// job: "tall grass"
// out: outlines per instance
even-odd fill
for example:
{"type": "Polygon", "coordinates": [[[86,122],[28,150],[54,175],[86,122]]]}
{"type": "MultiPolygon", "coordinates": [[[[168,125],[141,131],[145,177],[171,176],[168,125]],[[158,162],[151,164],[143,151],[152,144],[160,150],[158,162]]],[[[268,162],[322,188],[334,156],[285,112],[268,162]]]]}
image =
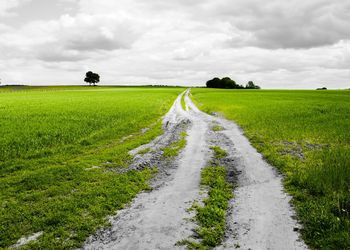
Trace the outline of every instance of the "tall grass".
{"type": "Polygon", "coordinates": [[[118,174],[115,169],[125,167],[130,159],[129,150],[147,142],[162,133],[160,119],[183,89],[169,88],[111,88],[97,87],[93,88],[67,87],[27,88],[0,89],[0,248],[5,248],[12,245],[23,236],[30,236],[38,232],[44,232],[38,240],[27,244],[24,249],[71,249],[79,247],[84,240],[100,226],[106,225],[106,217],[121,208],[139,192],[148,188],[148,182],[156,170],[149,169],[118,174]],[[145,134],[139,130],[146,127],[151,128],[145,134]]]}
{"type": "Polygon", "coordinates": [[[252,91],[193,89],[192,93],[194,99],[205,112],[221,112],[224,116],[237,122],[255,147],[275,166],[285,174],[285,185],[287,189],[294,197],[293,201],[300,219],[304,226],[302,234],[306,242],[314,249],[350,249],[350,105],[350,91],[252,91]]]}

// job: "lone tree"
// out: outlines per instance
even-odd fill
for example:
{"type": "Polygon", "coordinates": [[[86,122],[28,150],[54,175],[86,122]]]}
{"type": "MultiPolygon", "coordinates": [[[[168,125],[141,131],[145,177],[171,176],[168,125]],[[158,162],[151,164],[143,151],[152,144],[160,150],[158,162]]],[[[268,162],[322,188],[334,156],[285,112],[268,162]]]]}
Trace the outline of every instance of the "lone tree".
{"type": "Polygon", "coordinates": [[[100,80],[100,76],[96,73],[91,72],[93,71],[88,71],[86,74],[86,76],[84,80],[85,82],[89,83],[90,87],[92,83],[93,86],[96,86],[96,82],[97,84],[100,80]]]}
{"type": "Polygon", "coordinates": [[[248,89],[260,89],[260,86],[254,84],[253,81],[249,81],[245,88],[248,89]]]}

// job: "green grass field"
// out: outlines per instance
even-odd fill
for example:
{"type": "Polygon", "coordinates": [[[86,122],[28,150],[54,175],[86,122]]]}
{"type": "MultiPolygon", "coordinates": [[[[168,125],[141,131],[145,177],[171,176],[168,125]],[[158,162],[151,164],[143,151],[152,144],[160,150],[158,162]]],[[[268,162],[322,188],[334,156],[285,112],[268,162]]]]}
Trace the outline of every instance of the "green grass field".
{"type": "Polygon", "coordinates": [[[0,88],[0,249],[11,246],[24,236],[30,236],[39,231],[44,234],[37,240],[27,244],[24,249],[72,249],[80,246],[83,241],[99,227],[106,224],[106,216],[112,214],[127,203],[139,192],[148,188],[148,182],[156,170],[149,169],[119,174],[112,170],[125,167],[131,158],[127,151],[151,140],[162,133],[160,120],[183,89],[177,88],[147,88],[138,87],[128,88],[106,87],[18,87],[14,88],[0,88]],[[141,128],[151,128],[146,133],[142,133],[141,128]]]}
{"type": "MultiPolygon", "coordinates": [[[[25,245],[24,249],[75,249],[98,228],[107,224],[106,218],[129,202],[140,191],[149,189],[148,183],[157,170],[147,169],[140,171],[131,171],[121,174],[114,170],[127,167],[131,159],[128,151],[151,140],[162,133],[160,117],[165,114],[175,99],[184,89],[176,88],[113,87],[1,87],[0,95],[0,249],[9,247],[22,237],[44,232],[38,239],[25,245]],[[151,128],[142,134],[142,128],[151,128]]],[[[193,98],[200,108],[208,113],[219,112],[227,118],[237,122],[255,147],[275,166],[285,175],[285,187],[292,194],[298,216],[304,227],[302,234],[307,244],[314,249],[350,249],[350,91],[279,91],[192,89],[193,98]]],[[[209,195],[204,207],[198,210],[198,219],[202,238],[207,240],[208,247],[214,245],[222,238],[224,215],[209,223],[204,213],[212,208],[226,203],[215,204],[209,195]],[[206,231],[213,223],[220,227],[214,232],[206,231]]],[[[222,178],[226,172],[220,168],[205,168],[202,174],[202,184],[216,191],[227,191],[222,178]]],[[[164,149],[165,156],[171,157],[177,154],[186,143],[183,132],[181,140],[164,149]]],[[[225,157],[226,151],[213,147],[216,158],[225,157]]],[[[223,129],[217,126],[212,129],[217,132],[223,129]]]]}
{"type": "Polygon", "coordinates": [[[294,197],[293,202],[295,204],[298,215],[304,227],[302,234],[307,244],[314,249],[350,249],[350,91],[265,91],[202,89],[192,89],[193,99],[204,112],[220,112],[227,118],[233,120],[239,124],[255,147],[275,166],[285,175],[285,185],[287,189],[294,197]]]}

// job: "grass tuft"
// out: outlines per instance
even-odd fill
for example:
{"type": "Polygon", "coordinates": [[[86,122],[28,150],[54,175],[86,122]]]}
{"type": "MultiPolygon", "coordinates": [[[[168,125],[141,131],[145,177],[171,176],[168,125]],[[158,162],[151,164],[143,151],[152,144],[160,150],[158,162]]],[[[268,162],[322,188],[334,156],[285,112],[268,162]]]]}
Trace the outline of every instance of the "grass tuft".
{"type": "Polygon", "coordinates": [[[151,150],[151,148],[146,148],[144,149],[139,151],[136,153],[142,155],[150,152],[151,150]]]}
{"type": "Polygon", "coordinates": [[[210,148],[214,151],[214,158],[217,159],[221,159],[227,156],[227,152],[221,148],[217,146],[214,146],[210,148]]]}
{"type": "Polygon", "coordinates": [[[169,158],[177,156],[180,152],[186,145],[186,138],[187,134],[186,132],[182,132],[178,141],[174,142],[170,145],[167,147],[163,149],[163,156],[167,158],[169,158]]]}
{"type": "MultiPolygon", "coordinates": [[[[224,238],[226,225],[226,212],[228,208],[230,199],[233,198],[233,187],[227,180],[227,171],[225,167],[212,165],[203,169],[201,173],[201,183],[208,191],[208,197],[203,201],[204,205],[200,206],[198,203],[194,203],[191,209],[195,209],[196,213],[195,219],[198,224],[196,231],[200,240],[200,243],[190,239],[186,239],[180,242],[181,244],[186,245],[188,249],[210,249],[220,244],[224,238]]],[[[220,152],[220,154],[215,154],[216,160],[220,159],[217,157],[225,157],[227,153],[222,149],[218,147],[212,147],[213,152],[220,152]]]]}
{"type": "Polygon", "coordinates": [[[223,129],[224,128],[217,124],[213,126],[212,129],[214,132],[222,131],[223,129]]]}
{"type": "Polygon", "coordinates": [[[197,230],[199,236],[202,240],[202,245],[210,247],[214,247],[220,244],[223,239],[225,232],[225,227],[226,211],[228,207],[228,201],[233,197],[232,190],[232,186],[226,180],[227,172],[225,167],[217,166],[211,166],[203,169],[202,174],[202,180],[201,184],[209,188],[208,194],[208,198],[204,199],[204,207],[197,207],[197,213],[196,218],[199,224],[199,228],[197,230]]]}
{"type": "Polygon", "coordinates": [[[183,94],[181,100],[181,105],[184,111],[186,111],[185,95],[186,94],[183,94]]]}

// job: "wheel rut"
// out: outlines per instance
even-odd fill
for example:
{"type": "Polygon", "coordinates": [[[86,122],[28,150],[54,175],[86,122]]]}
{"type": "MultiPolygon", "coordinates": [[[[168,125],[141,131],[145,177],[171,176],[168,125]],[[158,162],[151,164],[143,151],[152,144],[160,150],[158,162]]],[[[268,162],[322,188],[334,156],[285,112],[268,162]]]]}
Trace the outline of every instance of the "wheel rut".
{"type": "MultiPolygon", "coordinates": [[[[283,192],[282,178],[274,170],[251,145],[237,125],[230,121],[201,112],[189,98],[189,91],[179,96],[163,121],[164,134],[147,145],[156,149],[162,148],[156,145],[164,143],[174,132],[173,128],[185,121],[189,124],[187,131],[187,144],[178,157],[171,162],[171,168],[163,178],[157,178],[157,187],[153,191],[139,194],[128,208],[120,210],[116,216],[110,218],[111,227],[97,232],[86,241],[83,249],[181,249],[185,247],[176,245],[177,242],[191,236],[196,226],[190,218],[194,216],[187,211],[195,200],[200,200],[200,173],[212,156],[209,146],[213,143],[227,150],[233,160],[236,175],[237,187],[234,192],[235,196],[231,201],[227,219],[227,230],[226,237],[223,243],[218,249],[278,249],[306,249],[305,244],[301,241],[295,229],[300,227],[293,218],[294,213],[289,203],[290,197],[283,192]],[[214,140],[212,128],[215,123],[219,125],[224,129],[218,132],[214,140]],[[187,111],[182,110],[181,99],[184,94],[187,111]]],[[[164,160],[164,171],[166,171],[167,164],[164,160]]],[[[137,154],[137,150],[134,150],[133,154],[137,154]]]]}

